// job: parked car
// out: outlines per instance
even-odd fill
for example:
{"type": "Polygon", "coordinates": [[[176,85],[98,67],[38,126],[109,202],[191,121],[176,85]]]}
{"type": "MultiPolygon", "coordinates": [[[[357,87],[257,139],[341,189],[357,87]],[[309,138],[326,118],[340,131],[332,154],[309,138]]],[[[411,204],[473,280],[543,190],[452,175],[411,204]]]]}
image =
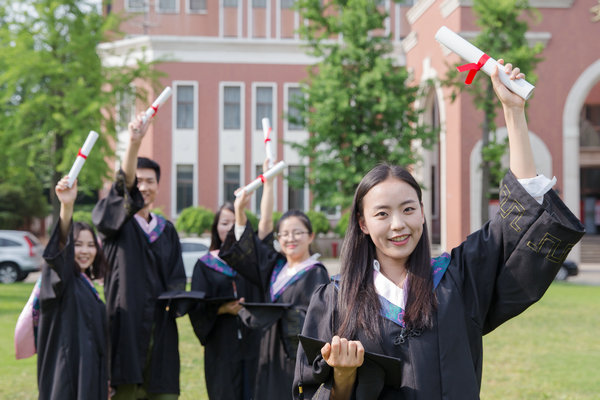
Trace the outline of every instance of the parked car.
{"type": "Polygon", "coordinates": [[[578,267],[576,263],[572,261],[567,260],[563,264],[559,270],[555,278],[555,280],[566,281],[568,277],[578,275],[578,267]]]}
{"type": "Polygon", "coordinates": [[[43,262],[42,256],[44,247],[34,234],[26,231],[4,230],[0,230],[0,283],[11,283],[24,280],[30,272],[39,271],[43,262]]]}
{"type": "Polygon", "coordinates": [[[180,238],[183,262],[187,279],[192,277],[194,267],[198,259],[203,256],[209,251],[210,243],[210,239],[208,238],[189,237],[189,238],[180,238]]]}

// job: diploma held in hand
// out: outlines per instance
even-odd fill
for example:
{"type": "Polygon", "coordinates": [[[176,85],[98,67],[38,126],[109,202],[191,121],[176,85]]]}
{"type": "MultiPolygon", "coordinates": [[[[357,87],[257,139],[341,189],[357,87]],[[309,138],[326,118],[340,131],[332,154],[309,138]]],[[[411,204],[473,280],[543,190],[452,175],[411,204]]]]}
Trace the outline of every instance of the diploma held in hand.
{"type": "Polygon", "coordinates": [[[172,93],[171,87],[166,87],[163,91],[147,110],[142,118],[143,123],[146,124],[149,120],[155,116],[161,106],[168,100],[172,93]]]}
{"type": "Polygon", "coordinates": [[[273,160],[273,156],[271,144],[271,134],[272,130],[270,124],[269,118],[262,118],[262,128],[263,128],[265,148],[266,156],[268,159],[269,168],[273,168],[274,163],[273,160]]]}
{"type": "MultiPolygon", "coordinates": [[[[489,56],[469,42],[458,35],[445,26],[442,26],[435,35],[435,39],[449,49],[470,63],[458,69],[461,71],[470,70],[466,83],[469,84],[477,71],[481,70],[490,76],[493,72],[496,64],[500,71],[504,71],[504,66],[489,56]]],[[[504,85],[513,92],[526,100],[531,96],[535,87],[525,80],[521,79],[510,80],[507,74],[503,73],[499,73],[499,78],[504,85]]]]}
{"type": "MultiPolygon", "coordinates": [[[[286,165],[284,161],[281,161],[275,165],[249,184],[245,186],[242,190],[249,194],[253,192],[259,188],[263,184],[265,180],[269,180],[281,173],[282,173],[286,165]]],[[[241,190],[238,194],[239,197],[241,190]]]]}
{"type": "Polygon", "coordinates": [[[98,133],[92,130],[89,133],[87,138],[79,152],[73,165],[68,175],[68,187],[71,188],[73,184],[80,172],[88,156],[98,137],[98,133]]]}

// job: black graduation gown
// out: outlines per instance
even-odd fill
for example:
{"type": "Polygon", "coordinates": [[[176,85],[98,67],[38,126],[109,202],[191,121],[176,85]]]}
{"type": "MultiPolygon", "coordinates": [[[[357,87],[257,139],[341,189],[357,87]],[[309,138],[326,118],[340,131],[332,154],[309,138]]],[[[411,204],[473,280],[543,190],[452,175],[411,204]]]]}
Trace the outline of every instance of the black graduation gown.
{"type": "MultiPolygon", "coordinates": [[[[211,400],[246,400],[252,398],[252,394],[256,373],[260,340],[260,331],[249,329],[243,325],[238,317],[230,314],[217,315],[218,308],[223,303],[201,303],[194,310],[189,312],[190,319],[196,335],[204,347],[205,377],[208,395],[211,400]]],[[[191,285],[191,290],[204,292],[207,299],[214,298],[243,298],[249,302],[260,300],[260,291],[258,287],[250,283],[239,274],[232,276],[209,267],[204,261],[209,262],[208,257],[212,258],[210,253],[198,260],[194,268],[191,285]]]]}
{"type": "MultiPolygon", "coordinates": [[[[316,267],[308,270],[301,278],[287,287],[274,302],[293,304],[279,320],[262,333],[257,377],[254,392],[256,400],[277,400],[290,399],[293,379],[298,340],[297,335],[301,332],[307,308],[312,294],[317,287],[328,282],[329,278],[328,272],[322,264],[318,263],[316,267]]],[[[272,272],[278,262],[284,262],[286,257],[272,249],[273,235],[268,235],[262,242],[258,239],[249,224],[238,242],[231,230],[222,246],[219,256],[249,280],[262,288],[264,297],[267,302],[271,300],[269,291],[272,272]]]]}
{"type": "Polygon", "coordinates": [[[103,237],[104,249],[110,268],[105,280],[105,295],[109,320],[111,355],[110,361],[111,385],[140,384],[144,382],[143,370],[146,364],[152,333],[152,347],[149,370],[147,391],[151,393],[179,393],[179,378],[180,364],[178,348],[178,335],[175,316],[165,311],[163,307],[156,307],[156,299],[160,294],[168,291],[185,289],[186,278],[181,255],[180,241],[174,226],[168,221],[158,239],[151,243],[133,216],[143,207],[143,199],[136,185],[127,193],[124,173],[120,171],[108,195],[97,203],[92,214],[93,221],[103,237]]]}
{"type": "Polygon", "coordinates": [[[61,250],[59,246],[60,236],[58,223],[43,254],[47,264],[42,268],[42,280],[40,290],[40,315],[37,340],[37,359],[39,399],[68,400],[94,399],[106,400],[108,395],[108,357],[105,307],[88,281],[75,269],[74,244],[71,228],[65,247],[61,250]]]}
{"type": "MultiPolygon", "coordinates": [[[[543,296],[570,250],[583,237],[583,226],[553,191],[545,194],[543,205],[537,203],[509,172],[503,180],[500,196],[500,212],[480,230],[472,234],[458,247],[452,250],[446,270],[435,288],[438,304],[433,328],[424,331],[418,336],[407,335],[398,324],[382,317],[382,337],[372,341],[359,332],[357,339],[361,341],[365,350],[399,358],[404,362],[399,390],[385,386],[379,394],[359,395],[357,399],[479,399],[483,361],[482,336],[523,311],[543,296]]],[[[337,329],[337,288],[335,282],[319,289],[312,298],[303,330],[304,335],[330,341],[337,329]]],[[[298,398],[298,386],[302,380],[305,398],[328,398],[332,380],[331,370],[321,358],[311,366],[307,365],[306,358],[300,347],[294,383],[294,397],[298,398]]],[[[359,368],[355,395],[361,385],[361,377],[369,374],[359,368]]]]}

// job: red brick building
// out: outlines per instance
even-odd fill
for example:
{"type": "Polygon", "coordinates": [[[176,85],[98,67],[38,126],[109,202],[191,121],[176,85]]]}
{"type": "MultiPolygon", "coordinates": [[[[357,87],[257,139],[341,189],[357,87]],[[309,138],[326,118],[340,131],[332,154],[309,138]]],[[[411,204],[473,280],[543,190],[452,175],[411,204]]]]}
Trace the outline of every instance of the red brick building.
{"type": "MultiPolygon", "coordinates": [[[[186,206],[201,205],[215,209],[225,200],[231,198],[233,189],[254,179],[264,157],[261,119],[268,116],[273,127],[277,161],[283,158],[289,166],[287,174],[303,174],[307,162],[284,142],[304,140],[308,134],[301,126],[292,126],[281,116],[289,111],[288,101],[299,93],[299,83],[306,75],[306,67],[315,61],[305,54],[295,30],[302,21],[291,7],[294,0],[112,0],[110,6],[105,3],[105,12],[122,12],[132,15],[122,28],[128,34],[124,39],[102,45],[99,50],[106,64],[117,64],[143,56],[148,60],[164,59],[158,68],[167,74],[162,83],[173,88],[173,97],[155,119],[141,153],[156,159],[164,170],[158,202],[173,219],[186,206]]],[[[538,84],[528,110],[529,124],[539,172],[559,178],[557,188],[569,207],[584,219],[589,232],[600,226],[600,52],[600,24],[600,2],[589,0],[531,0],[531,5],[539,9],[542,21],[530,24],[529,41],[545,43],[544,60],[537,67],[538,84]]],[[[453,103],[448,100],[449,92],[439,85],[439,78],[445,75],[447,63],[458,61],[434,40],[434,34],[443,24],[468,39],[478,34],[470,0],[428,0],[406,1],[401,5],[389,0],[382,0],[380,5],[387,10],[386,32],[393,38],[398,63],[406,66],[413,72],[415,85],[424,85],[429,78],[437,82],[420,102],[427,110],[425,121],[440,126],[440,140],[435,149],[424,153],[424,162],[417,167],[417,173],[427,189],[424,200],[434,240],[445,250],[460,243],[469,232],[479,227],[481,214],[479,173],[480,125],[482,116],[475,109],[469,96],[462,96],[453,103]]],[[[291,208],[310,209],[310,189],[291,189],[285,180],[280,180],[276,188],[276,207],[281,210],[291,208]]],[[[129,118],[131,106],[124,102],[120,110],[124,120],[129,118]]],[[[500,119],[498,134],[506,134],[500,119]]],[[[251,206],[257,210],[256,198],[251,206]]]]}

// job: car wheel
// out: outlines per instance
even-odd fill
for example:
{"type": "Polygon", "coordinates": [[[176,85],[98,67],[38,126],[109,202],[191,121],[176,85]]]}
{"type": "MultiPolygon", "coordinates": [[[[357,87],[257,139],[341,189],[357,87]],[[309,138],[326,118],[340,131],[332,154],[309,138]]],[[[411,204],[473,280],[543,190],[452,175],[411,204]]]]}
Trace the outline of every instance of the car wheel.
{"type": "Polygon", "coordinates": [[[0,265],[0,282],[5,284],[12,283],[16,282],[19,276],[19,269],[17,265],[13,263],[5,263],[0,265]]]}
{"type": "Polygon", "coordinates": [[[21,272],[18,277],[17,281],[23,281],[28,277],[29,273],[30,272],[21,272]]]}
{"type": "Polygon", "coordinates": [[[555,278],[555,280],[558,280],[563,281],[567,279],[568,275],[568,271],[566,267],[565,266],[561,266],[561,267],[557,274],[555,278]]]}

